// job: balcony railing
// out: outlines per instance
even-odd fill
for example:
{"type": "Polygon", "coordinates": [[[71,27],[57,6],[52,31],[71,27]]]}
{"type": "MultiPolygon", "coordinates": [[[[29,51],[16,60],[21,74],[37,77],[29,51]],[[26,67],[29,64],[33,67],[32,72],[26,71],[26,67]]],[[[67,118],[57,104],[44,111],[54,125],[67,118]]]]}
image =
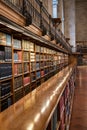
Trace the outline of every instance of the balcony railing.
{"type": "Polygon", "coordinates": [[[6,3],[6,4],[15,10],[16,10],[21,13],[23,13],[23,0],[0,0],[2,1],[6,3]]]}
{"type": "Polygon", "coordinates": [[[83,53],[87,53],[87,47],[77,47],[77,52],[83,53]]]}
{"type": "Polygon", "coordinates": [[[28,25],[33,23],[39,27],[40,27],[40,18],[41,20],[40,15],[40,2],[37,0],[32,0],[34,1],[30,0],[24,0],[23,11],[23,15],[26,16],[27,21],[27,25],[28,25]]]}
{"type": "Polygon", "coordinates": [[[41,13],[42,17],[42,23],[44,31],[45,31],[44,34],[49,34],[50,28],[49,29],[50,20],[49,22],[50,18],[49,20],[49,14],[46,9],[42,6],[42,15],[41,13]]]}
{"type": "Polygon", "coordinates": [[[53,24],[53,20],[52,18],[46,9],[43,5],[43,3],[39,0],[0,0],[3,2],[7,5],[11,7],[13,10],[17,10],[16,11],[24,16],[25,16],[26,20],[26,25],[24,26],[28,26],[32,24],[33,24],[38,27],[42,29],[43,35],[49,35],[51,36],[51,40],[52,40],[56,39],[57,41],[58,43],[59,41],[62,46],[67,46],[64,48],[68,48],[66,47],[70,48],[68,46],[66,43],[66,40],[64,36],[61,31],[57,30],[57,29],[53,24]]]}

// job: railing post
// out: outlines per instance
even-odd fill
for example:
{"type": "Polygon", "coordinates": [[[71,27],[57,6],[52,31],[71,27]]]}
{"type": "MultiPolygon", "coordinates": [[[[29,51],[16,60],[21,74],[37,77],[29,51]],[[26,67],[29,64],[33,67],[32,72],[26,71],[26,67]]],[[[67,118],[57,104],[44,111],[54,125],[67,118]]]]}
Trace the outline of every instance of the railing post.
{"type": "Polygon", "coordinates": [[[42,2],[40,0],[40,28],[43,29],[43,25],[42,18],[42,2]]]}
{"type": "Polygon", "coordinates": [[[30,14],[29,13],[29,9],[28,11],[29,5],[29,4],[28,0],[23,0],[23,14],[26,18],[26,26],[29,26],[31,24],[32,20],[32,18],[30,14]]]}
{"type": "Polygon", "coordinates": [[[51,36],[51,15],[49,15],[49,33],[51,36]]]}

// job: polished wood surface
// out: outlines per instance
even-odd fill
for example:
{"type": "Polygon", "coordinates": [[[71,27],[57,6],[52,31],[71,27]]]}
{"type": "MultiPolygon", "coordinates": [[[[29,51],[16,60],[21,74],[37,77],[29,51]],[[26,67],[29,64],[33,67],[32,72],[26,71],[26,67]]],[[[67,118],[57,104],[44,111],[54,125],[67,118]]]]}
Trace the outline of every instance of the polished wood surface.
{"type": "Polygon", "coordinates": [[[5,4],[3,3],[5,2],[0,1],[0,15],[5,16],[3,17],[7,18],[12,21],[19,25],[24,26],[25,26],[26,21],[25,17],[16,11],[12,9],[12,8],[5,4]]]}
{"type": "Polygon", "coordinates": [[[83,67],[78,67],[77,80],[76,78],[77,83],[76,81],[76,86],[74,100],[72,115],[71,121],[70,130],[87,130],[87,66],[81,66],[83,67]]]}
{"type": "Polygon", "coordinates": [[[62,93],[65,87],[65,86],[69,79],[73,69],[73,66],[68,66],[60,72],[48,80],[40,86],[35,90],[26,96],[24,97],[19,101],[1,113],[0,114],[0,130],[44,130],[47,126],[50,119],[58,103],[62,93]]]}

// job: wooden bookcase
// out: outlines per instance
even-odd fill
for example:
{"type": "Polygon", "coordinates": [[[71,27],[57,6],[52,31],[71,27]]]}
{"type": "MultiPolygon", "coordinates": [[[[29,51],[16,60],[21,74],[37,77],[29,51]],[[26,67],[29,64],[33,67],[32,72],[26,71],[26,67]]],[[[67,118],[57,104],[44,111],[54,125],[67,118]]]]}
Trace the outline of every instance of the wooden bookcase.
{"type": "Polygon", "coordinates": [[[34,42],[24,39],[21,38],[21,39],[18,38],[3,32],[0,32],[0,111],[2,111],[7,108],[12,104],[14,103],[33,90],[48,79],[55,74],[60,71],[64,67],[68,65],[68,54],[63,53],[50,48],[43,45],[43,46],[34,42]]]}
{"type": "Polygon", "coordinates": [[[69,130],[70,122],[71,115],[72,111],[73,99],[74,96],[75,82],[76,68],[75,68],[69,80],[66,85],[64,90],[60,98],[59,102],[56,107],[50,121],[49,122],[47,126],[46,130],[69,130]]]}

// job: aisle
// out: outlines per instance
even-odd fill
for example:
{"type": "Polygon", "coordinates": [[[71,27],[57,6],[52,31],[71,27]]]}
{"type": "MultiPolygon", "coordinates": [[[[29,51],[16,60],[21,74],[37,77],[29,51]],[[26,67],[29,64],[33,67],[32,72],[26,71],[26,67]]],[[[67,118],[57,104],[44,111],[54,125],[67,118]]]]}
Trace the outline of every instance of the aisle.
{"type": "Polygon", "coordinates": [[[72,115],[71,121],[70,130],[87,130],[87,67],[79,67],[78,69],[78,73],[76,82],[76,86],[74,100],[72,115]]]}

